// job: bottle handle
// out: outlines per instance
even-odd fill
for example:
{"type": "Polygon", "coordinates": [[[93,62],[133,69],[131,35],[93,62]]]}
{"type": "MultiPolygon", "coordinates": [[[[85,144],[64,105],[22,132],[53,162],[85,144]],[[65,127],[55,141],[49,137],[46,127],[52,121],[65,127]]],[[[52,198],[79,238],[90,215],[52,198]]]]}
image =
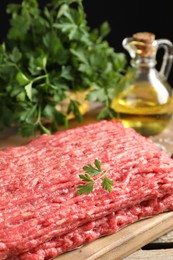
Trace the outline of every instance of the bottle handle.
{"type": "Polygon", "coordinates": [[[173,60],[173,46],[172,42],[166,39],[158,39],[157,42],[158,46],[158,50],[159,48],[163,48],[164,50],[164,52],[161,65],[159,73],[167,79],[168,79],[169,74],[172,66],[173,60]]]}
{"type": "Polygon", "coordinates": [[[126,38],[122,41],[122,45],[124,49],[126,49],[129,53],[131,58],[135,58],[136,54],[136,49],[134,45],[131,43],[133,42],[132,37],[128,37],[126,38]]]}

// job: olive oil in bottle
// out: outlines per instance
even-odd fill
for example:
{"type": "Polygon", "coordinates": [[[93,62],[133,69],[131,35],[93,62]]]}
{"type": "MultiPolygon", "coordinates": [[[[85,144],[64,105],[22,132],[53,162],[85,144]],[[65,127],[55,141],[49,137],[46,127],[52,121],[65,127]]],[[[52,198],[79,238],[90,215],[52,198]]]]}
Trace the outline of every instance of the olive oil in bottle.
{"type": "Polygon", "coordinates": [[[172,64],[172,43],[167,40],[155,40],[155,35],[147,32],[134,34],[132,38],[127,38],[123,40],[123,45],[129,52],[132,58],[131,60],[131,64],[134,70],[133,78],[130,84],[121,89],[116,95],[116,96],[112,103],[112,107],[116,110],[118,119],[122,121],[125,127],[132,127],[138,132],[145,136],[149,136],[156,135],[163,131],[170,121],[173,113],[173,102],[171,86],[168,84],[167,80],[172,64]],[[159,47],[163,47],[165,51],[164,60],[162,64],[160,72],[157,71],[155,67],[156,63],[156,54],[159,47]]]}

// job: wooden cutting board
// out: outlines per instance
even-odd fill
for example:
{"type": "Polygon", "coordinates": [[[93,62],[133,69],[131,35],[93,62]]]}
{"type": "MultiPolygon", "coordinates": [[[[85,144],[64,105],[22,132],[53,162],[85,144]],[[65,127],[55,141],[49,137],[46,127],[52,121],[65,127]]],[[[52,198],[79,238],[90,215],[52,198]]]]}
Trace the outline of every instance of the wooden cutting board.
{"type": "Polygon", "coordinates": [[[65,253],[55,258],[55,259],[60,260],[93,260],[97,259],[102,260],[120,260],[134,252],[155,239],[172,230],[173,230],[173,212],[166,212],[168,213],[163,213],[151,218],[139,221],[126,227],[114,234],[99,239],[84,246],[70,252],[65,253]]]}

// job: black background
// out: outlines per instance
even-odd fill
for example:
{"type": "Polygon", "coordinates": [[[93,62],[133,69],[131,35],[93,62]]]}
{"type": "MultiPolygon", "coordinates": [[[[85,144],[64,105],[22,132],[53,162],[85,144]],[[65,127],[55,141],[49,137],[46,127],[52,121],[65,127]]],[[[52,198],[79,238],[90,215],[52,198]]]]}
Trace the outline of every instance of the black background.
{"type": "MultiPolygon", "coordinates": [[[[135,1],[131,0],[127,1],[105,0],[83,0],[84,10],[85,8],[88,24],[92,28],[98,28],[104,21],[108,22],[111,28],[111,32],[106,39],[116,52],[126,52],[122,46],[122,40],[126,37],[130,37],[133,33],[145,31],[152,32],[156,35],[156,39],[164,38],[169,40],[173,42],[173,9],[171,6],[171,1],[154,1],[149,0],[141,1],[135,1]]],[[[6,8],[7,4],[13,2],[17,3],[21,3],[21,0],[0,0],[0,41],[2,41],[6,34],[9,26],[9,17],[6,13],[6,8]]],[[[173,85],[173,68],[172,67],[168,80],[172,87],[173,85]]],[[[39,2],[42,6],[49,1],[44,0],[40,0],[39,2]]]]}

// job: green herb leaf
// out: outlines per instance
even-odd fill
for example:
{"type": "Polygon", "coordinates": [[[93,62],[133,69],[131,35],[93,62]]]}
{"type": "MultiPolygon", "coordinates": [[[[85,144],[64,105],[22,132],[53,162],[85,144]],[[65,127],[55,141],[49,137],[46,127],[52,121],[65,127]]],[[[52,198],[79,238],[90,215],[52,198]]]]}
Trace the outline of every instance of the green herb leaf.
{"type": "Polygon", "coordinates": [[[95,159],[94,164],[96,167],[96,168],[90,164],[87,165],[83,167],[83,169],[85,172],[85,174],[80,174],[79,177],[83,180],[84,184],[83,185],[81,184],[76,187],[78,188],[77,193],[80,195],[86,193],[88,194],[89,193],[93,191],[94,185],[101,177],[103,179],[101,183],[101,187],[105,189],[109,192],[111,192],[112,191],[113,181],[107,177],[107,174],[108,170],[104,171],[102,171],[101,162],[97,159],[95,159]],[[99,175],[98,177],[93,179],[92,176],[96,176],[99,175]],[[86,185],[85,183],[86,181],[87,183],[86,185]]]}
{"type": "Polygon", "coordinates": [[[72,112],[80,123],[82,120],[82,114],[80,112],[79,107],[80,103],[77,101],[71,99],[70,102],[70,103],[68,107],[67,114],[68,114],[72,112]]]}
{"type": "Polygon", "coordinates": [[[92,180],[89,174],[86,173],[85,175],[80,174],[79,177],[84,181],[91,181],[92,180]]]}
{"type": "Polygon", "coordinates": [[[32,82],[31,82],[25,86],[25,90],[28,97],[31,102],[32,100],[32,82]]]}
{"type": "Polygon", "coordinates": [[[97,117],[98,120],[104,119],[108,119],[115,118],[117,114],[116,115],[116,110],[115,112],[112,108],[108,107],[104,107],[106,108],[101,109],[97,117]]]}
{"type": "Polygon", "coordinates": [[[102,187],[103,188],[104,188],[109,192],[113,191],[112,190],[113,181],[111,180],[106,176],[105,176],[103,180],[101,185],[102,187]]]}
{"type": "Polygon", "coordinates": [[[16,78],[18,82],[21,86],[25,85],[30,82],[30,81],[25,74],[20,71],[17,73],[17,74],[16,78]]]}
{"type": "Polygon", "coordinates": [[[88,165],[83,167],[83,170],[85,170],[85,172],[90,173],[91,176],[95,176],[101,173],[100,172],[100,171],[92,166],[93,165],[89,164],[88,165]]]}
{"type": "Polygon", "coordinates": [[[19,62],[22,57],[22,55],[18,48],[16,47],[14,47],[11,54],[9,54],[9,57],[11,60],[12,61],[15,63],[19,62]]]}
{"type": "Polygon", "coordinates": [[[90,194],[88,193],[92,192],[94,185],[94,183],[96,182],[92,181],[88,184],[84,185],[79,185],[78,188],[78,195],[84,194],[85,193],[90,194]]]}
{"type": "Polygon", "coordinates": [[[97,159],[96,158],[94,163],[100,173],[102,171],[101,166],[101,162],[97,159]]]}

